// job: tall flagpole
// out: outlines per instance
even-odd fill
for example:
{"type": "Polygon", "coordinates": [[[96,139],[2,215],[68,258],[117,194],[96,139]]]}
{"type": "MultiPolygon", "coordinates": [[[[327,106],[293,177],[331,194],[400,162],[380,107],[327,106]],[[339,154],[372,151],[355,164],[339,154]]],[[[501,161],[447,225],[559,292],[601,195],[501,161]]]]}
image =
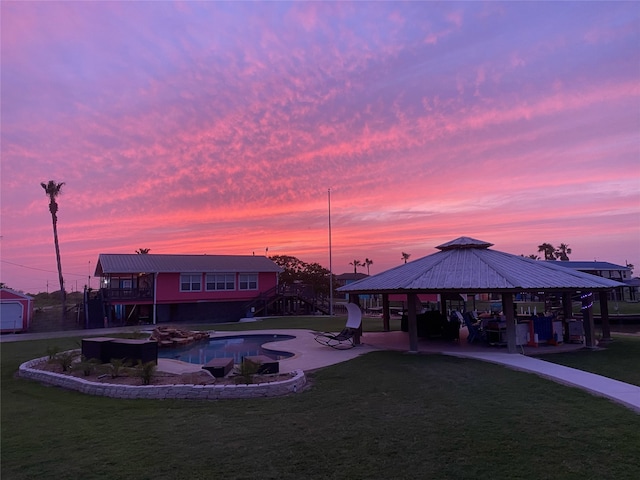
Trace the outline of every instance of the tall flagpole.
{"type": "Polygon", "coordinates": [[[329,268],[330,276],[329,280],[330,288],[330,309],[329,307],[330,316],[333,316],[333,293],[332,270],[332,250],[331,227],[331,188],[328,188],[328,223],[329,245],[329,268]]]}

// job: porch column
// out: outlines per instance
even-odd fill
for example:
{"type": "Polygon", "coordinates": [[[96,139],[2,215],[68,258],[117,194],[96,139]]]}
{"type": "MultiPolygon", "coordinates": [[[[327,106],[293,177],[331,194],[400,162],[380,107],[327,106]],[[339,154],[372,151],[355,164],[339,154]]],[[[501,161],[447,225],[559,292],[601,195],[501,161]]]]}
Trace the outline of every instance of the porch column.
{"type": "Polygon", "coordinates": [[[409,346],[409,353],[417,353],[418,351],[417,321],[417,305],[418,299],[417,294],[411,293],[407,293],[408,313],[408,320],[409,346]]]}
{"type": "Polygon", "coordinates": [[[506,332],[508,353],[517,353],[516,336],[516,330],[513,295],[512,293],[502,293],[502,303],[503,313],[506,319],[506,332]]]}
{"type": "Polygon", "coordinates": [[[611,336],[609,320],[608,301],[608,295],[606,291],[598,291],[600,307],[601,314],[601,318],[602,336],[601,342],[608,342],[612,341],[611,336]]]}
{"type": "Polygon", "coordinates": [[[382,299],[383,321],[383,331],[390,331],[390,314],[389,307],[390,309],[389,294],[382,294],[382,299]]]}
{"type": "Polygon", "coordinates": [[[156,272],[152,275],[154,275],[153,296],[153,324],[155,325],[157,322],[157,278],[160,272],[156,272]]]}

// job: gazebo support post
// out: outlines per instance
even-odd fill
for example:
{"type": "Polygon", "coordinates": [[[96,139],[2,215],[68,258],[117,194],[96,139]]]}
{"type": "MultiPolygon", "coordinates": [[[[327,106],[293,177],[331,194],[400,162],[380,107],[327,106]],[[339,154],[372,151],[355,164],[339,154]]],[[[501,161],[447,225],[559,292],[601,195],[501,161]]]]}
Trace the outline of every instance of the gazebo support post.
{"type": "Polygon", "coordinates": [[[563,324],[563,333],[564,341],[568,342],[570,336],[568,319],[573,318],[572,303],[572,296],[571,292],[566,292],[566,291],[562,293],[562,299],[563,315],[564,319],[563,324]]]}
{"type": "Polygon", "coordinates": [[[590,348],[596,348],[595,335],[594,336],[595,329],[592,308],[593,297],[591,293],[586,293],[583,291],[581,295],[582,302],[583,325],[585,337],[585,347],[590,348]]]}
{"type": "MultiPolygon", "coordinates": [[[[361,337],[363,332],[362,327],[362,323],[361,321],[360,325],[355,333],[353,338],[354,344],[355,345],[361,345],[361,337]]],[[[361,308],[360,299],[360,298],[358,294],[349,294],[348,297],[348,302],[356,305],[361,308]]]]}
{"type": "Polygon", "coordinates": [[[506,319],[506,332],[508,353],[517,353],[516,338],[516,332],[515,315],[513,294],[509,293],[502,293],[502,303],[503,313],[506,319]]]}
{"type": "Polygon", "coordinates": [[[607,292],[603,291],[598,292],[600,307],[601,317],[602,337],[601,342],[609,343],[612,339],[611,336],[609,320],[608,301],[608,296],[607,292]]]}
{"type": "Polygon", "coordinates": [[[417,294],[411,293],[407,293],[408,313],[408,325],[409,341],[410,345],[409,348],[409,353],[417,353],[418,351],[417,319],[417,305],[418,299],[417,294]]]}
{"type": "Polygon", "coordinates": [[[383,320],[383,331],[390,331],[390,308],[389,295],[385,293],[386,294],[382,294],[382,298],[383,320]]]}

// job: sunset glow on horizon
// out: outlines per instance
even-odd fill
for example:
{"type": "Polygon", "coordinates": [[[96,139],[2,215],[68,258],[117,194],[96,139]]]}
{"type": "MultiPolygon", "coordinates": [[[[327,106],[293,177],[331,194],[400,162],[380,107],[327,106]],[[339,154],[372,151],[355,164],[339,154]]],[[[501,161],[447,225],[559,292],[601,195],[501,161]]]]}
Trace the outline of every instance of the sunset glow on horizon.
{"type": "Polygon", "coordinates": [[[569,244],[572,260],[632,263],[640,273],[640,3],[634,2],[61,2],[10,2],[1,2],[1,283],[31,293],[59,290],[48,200],[39,183],[53,180],[66,183],[59,198],[58,227],[62,265],[68,292],[98,281],[92,276],[99,253],[131,253],[146,247],[153,254],[229,254],[288,255],[329,268],[328,193],[331,189],[332,264],[334,273],[353,272],[352,260],[372,259],[371,275],[401,264],[403,251],[413,260],[435,252],[436,246],[464,235],[492,243],[494,249],[515,254],[536,254],[540,243],[569,244]]]}

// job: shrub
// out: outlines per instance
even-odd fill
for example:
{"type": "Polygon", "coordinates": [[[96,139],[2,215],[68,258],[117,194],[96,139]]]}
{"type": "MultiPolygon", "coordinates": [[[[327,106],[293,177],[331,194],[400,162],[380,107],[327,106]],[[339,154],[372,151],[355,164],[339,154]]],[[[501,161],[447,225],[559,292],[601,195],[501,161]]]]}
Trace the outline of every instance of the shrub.
{"type": "Polygon", "coordinates": [[[109,366],[111,378],[116,378],[121,375],[123,371],[127,366],[127,361],[123,358],[120,359],[112,358],[110,364],[110,368],[109,366]]]}
{"type": "Polygon", "coordinates": [[[142,361],[138,361],[137,370],[138,374],[142,379],[143,385],[149,385],[155,373],[156,369],[156,364],[154,361],[150,361],[143,364],[142,361]]]}
{"type": "Polygon", "coordinates": [[[236,383],[242,383],[249,384],[253,383],[253,375],[257,374],[260,367],[259,364],[245,358],[244,357],[239,367],[239,376],[236,380],[236,383]]]}
{"type": "Polygon", "coordinates": [[[49,363],[58,364],[61,368],[63,372],[68,371],[72,365],[77,353],[70,351],[66,351],[68,352],[63,352],[55,354],[51,359],[50,357],[49,363]]]}
{"type": "Polygon", "coordinates": [[[54,359],[56,355],[60,352],[60,348],[57,346],[53,346],[51,347],[47,347],[46,351],[48,358],[50,361],[54,359]]]}
{"type": "Polygon", "coordinates": [[[89,376],[93,372],[95,368],[100,362],[99,360],[94,358],[88,359],[82,354],[80,361],[76,362],[73,366],[73,370],[81,371],[85,376],[89,376]]]}

